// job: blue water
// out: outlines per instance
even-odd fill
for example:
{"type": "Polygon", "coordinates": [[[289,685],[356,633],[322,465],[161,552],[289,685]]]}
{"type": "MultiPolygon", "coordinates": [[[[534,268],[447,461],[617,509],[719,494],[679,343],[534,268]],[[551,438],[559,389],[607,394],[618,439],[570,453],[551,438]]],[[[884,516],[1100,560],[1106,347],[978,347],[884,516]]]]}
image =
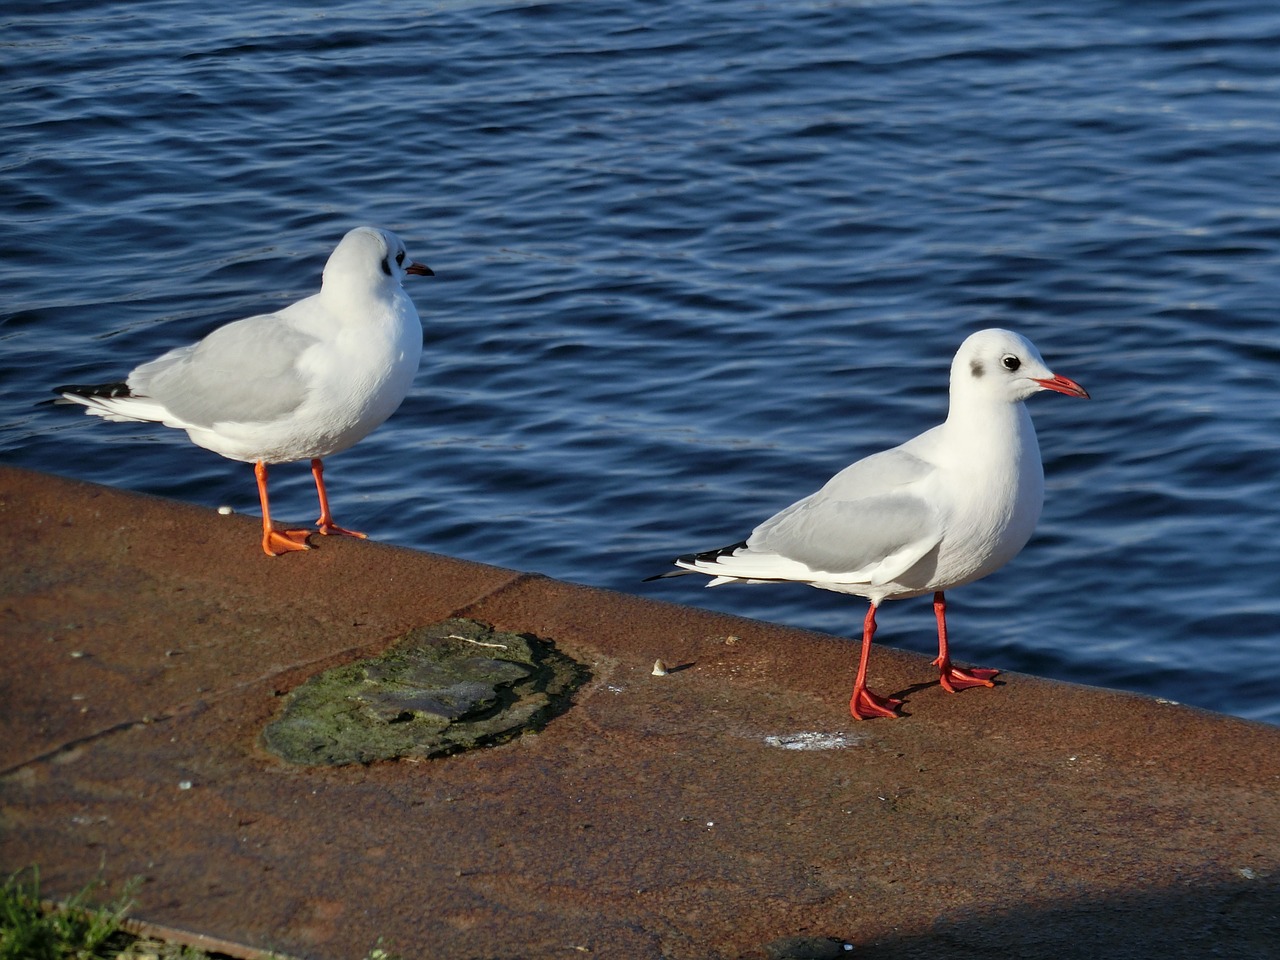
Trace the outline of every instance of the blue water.
{"type": "MultiPolygon", "coordinates": [[[[951,596],[955,653],[963,661],[1151,694],[1280,723],[1280,439],[1280,67],[1280,6],[1245,2],[812,2],[780,0],[272,4],[42,2],[5,4],[0,20],[0,449],[4,461],[140,491],[257,512],[250,469],[189,446],[182,434],[33,407],[53,384],[110,378],[219,324],[314,292],[326,254],[349,227],[370,221],[394,228],[438,277],[409,284],[424,319],[427,353],[414,390],[392,421],[327,467],[338,521],[389,542],[844,635],[858,630],[860,602],[800,586],[701,588],[698,578],[640,584],[678,553],[728,544],[856,458],[909,437],[944,416],[949,358],[968,331],[999,324],[1029,335],[1054,369],[1089,388],[1090,403],[1045,393],[1030,400],[1046,462],[1047,504],[1036,538],[1008,568],[951,596]]],[[[935,638],[926,599],[887,605],[879,620],[883,642],[930,653],[935,638]]],[[[305,468],[273,471],[274,506],[282,519],[313,520],[315,503],[305,468]]]]}

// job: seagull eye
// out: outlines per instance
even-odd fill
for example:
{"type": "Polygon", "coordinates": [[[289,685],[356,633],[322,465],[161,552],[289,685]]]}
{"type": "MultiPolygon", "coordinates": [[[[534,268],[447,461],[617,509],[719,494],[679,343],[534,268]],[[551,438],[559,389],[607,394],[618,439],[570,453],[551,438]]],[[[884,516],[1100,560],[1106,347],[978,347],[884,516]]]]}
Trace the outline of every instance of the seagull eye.
{"type": "Polygon", "coordinates": [[[397,253],[396,258],[395,258],[398,265],[402,265],[405,258],[405,252],[402,250],[397,253]]]}
{"type": "Polygon", "coordinates": [[[1021,364],[1021,362],[1018,357],[1011,355],[1006,355],[1001,360],[1002,366],[1007,370],[1012,372],[1018,370],[1021,364]]]}

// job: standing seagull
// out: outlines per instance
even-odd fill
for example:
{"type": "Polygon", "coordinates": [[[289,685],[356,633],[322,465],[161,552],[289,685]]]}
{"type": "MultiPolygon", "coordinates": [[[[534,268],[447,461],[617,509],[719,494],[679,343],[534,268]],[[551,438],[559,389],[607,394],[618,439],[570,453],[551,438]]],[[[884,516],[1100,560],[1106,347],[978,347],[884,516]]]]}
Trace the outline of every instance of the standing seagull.
{"type": "Polygon", "coordinates": [[[422,327],[417,311],[400,284],[406,275],[433,275],[429,268],[410,259],[401,240],[388,230],[365,226],[346,233],[325,264],[320,292],[273,313],[254,316],[224,325],[197,343],[175,349],[134,369],[124,382],[56,387],[61,403],[83,404],[87,413],[115,421],[156,422],[186,431],[193,443],[234,460],[254,463],[263,516],[262,549],[270,556],[307,549],[308,530],[273,530],[267,490],[267,465],[310,459],[320,503],[319,533],[366,537],[333,524],[323,478],[322,459],[351,447],[387,419],[400,406],[418,369],[422,350],[422,327]]]}
{"type": "Polygon", "coordinates": [[[1042,389],[1087,399],[1088,393],[1071,379],[1052,374],[1031,342],[1011,331],[989,328],[969,336],[955,354],[950,373],[950,409],[945,422],[892,449],[869,456],[845,468],[817,491],[758,525],[747,540],[718,550],[678,557],[674,563],[683,569],[659,575],[664,578],[694,572],[714,576],[707,587],[730,582],[796,582],[868,598],[860,660],[849,708],[854,718],[893,717],[902,701],[875,694],[866,688],[867,665],[880,602],[932,593],[938,628],[940,683],[949,692],[973,686],[991,686],[998,670],[954,668],[948,652],[944,591],[985,577],[1012,559],[1030,539],[1043,505],[1043,468],[1032,420],[1022,401],[1042,389]]]}

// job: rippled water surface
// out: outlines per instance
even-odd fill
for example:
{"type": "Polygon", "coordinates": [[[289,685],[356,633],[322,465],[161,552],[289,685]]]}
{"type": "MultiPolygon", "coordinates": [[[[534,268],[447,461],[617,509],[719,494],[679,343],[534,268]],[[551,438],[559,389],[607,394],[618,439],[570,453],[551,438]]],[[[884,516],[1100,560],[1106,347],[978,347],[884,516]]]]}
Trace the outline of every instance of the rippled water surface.
{"type": "MultiPolygon", "coordinates": [[[[149,493],[257,512],[251,470],[191,446],[182,434],[33,406],[56,383],[110,378],[219,324],[314,292],[327,253],[349,227],[371,221],[394,228],[438,276],[409,286],[424,318],[427,353],[411,397],[385,427],[327,465],[338,519],[384,541],[841,634],[859,629],[862,603],[800,586],[700,588],[694,578],[641,585],[676,553],[728,544],[856,458],[906,438],[943,418],[949,358],[968,331],[1004,325],[1033,338],[1052,367],[1090,389],[1091,403],[1045,393],[1030,400],[1046,463],[1047,503],[1036,538],[1007,569],[951,595],[955,652],[963,661],[1147,693],[1280,723],[1280,440],[1280,113],[1280,7],[1231,0],[1169,4],[1006,2],[481,2],[228,5],[182,2],[80,4],[52,1],[7,4],[0,17],[0,448],[4,461],[149,493]]],[[[879,618],[884,642],[929,652],[935,641],[928,602],[888,604],[879,618]]],[[[315,502],[305,468],[274,470],[272,499],[281,518],[312,520],[315,502]]]]}

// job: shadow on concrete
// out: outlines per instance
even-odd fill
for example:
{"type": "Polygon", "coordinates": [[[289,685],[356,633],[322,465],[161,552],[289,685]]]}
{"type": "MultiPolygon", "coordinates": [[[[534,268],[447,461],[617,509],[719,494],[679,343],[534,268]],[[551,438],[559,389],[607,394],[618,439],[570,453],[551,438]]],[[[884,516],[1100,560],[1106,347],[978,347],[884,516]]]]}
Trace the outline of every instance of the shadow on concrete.
{"type": "Polygon", "coordinates": [[[987,960],[991,958],[1023,958],[1063,960],[1196,960],[1213,957],[1229,957],[1235,960],[1272,960],[1280,957],[1280,884],[1269,878],[1222,884],[1188,884],[1183,888],[1142,890],[1105,899],[1038,908],[1022,905],[1005,913],[953,913],[938,920],[930,931],[863,943],[844,934],[856,949],[845,953],[860,960],[897,960],[904,957],[922,957],[934,960],[987,960]]]}

